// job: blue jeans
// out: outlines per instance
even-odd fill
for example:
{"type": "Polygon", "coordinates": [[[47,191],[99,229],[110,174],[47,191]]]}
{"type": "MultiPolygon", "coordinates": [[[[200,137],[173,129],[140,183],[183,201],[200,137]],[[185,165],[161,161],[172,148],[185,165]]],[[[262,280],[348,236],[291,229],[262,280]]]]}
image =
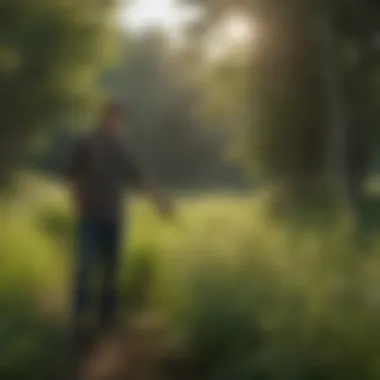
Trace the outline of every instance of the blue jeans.
{"type": "Polygon", "coordinates": [[[117,270],[119,266],[120,230],[120,224],[116,221],[106,221],[86,216],[82,216],[79,221],[77,232],[77,241],[78,247],[75,266],[74,285],[74,319],[76,320],[82,316],[84,312],[87,312],[90,302],[92,274],[97,264],[100,264],[101,274],[101,282],[100,315],[103,324],[113,323],[116,314],[117,282],[117,270]]]}

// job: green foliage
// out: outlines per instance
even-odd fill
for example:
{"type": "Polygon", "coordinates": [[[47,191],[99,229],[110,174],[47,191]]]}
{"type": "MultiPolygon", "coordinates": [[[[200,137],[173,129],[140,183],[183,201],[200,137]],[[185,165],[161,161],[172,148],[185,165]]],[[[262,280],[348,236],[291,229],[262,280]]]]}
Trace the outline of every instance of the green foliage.
{"type": "Polygon", "coordinates": [[[204,251],[199,261],[189,261],[177,279],[182,278],[185,303],[177,320],[192,353],[199,379],[250,379],[254,378],[277,379],[300,379],[373,378],[378,376],[378,333],[377,322],[379,310],[376,299],[372,298],[373,284],[367,268],[377,262],[377,246],[370,247],[376,259],[358,254],[347,238],[349,230],[342,229],[337,225],[323,228],[295,230],[283,224],[280,229],[269,230],[264,237],[259,235],[250,237],[249,246],[237,244],[228,257],[220,255],[218,251],[204,251]]]}
{"type": "Polygon", "coordinates": [[[35,311],[35,306],[31,305],[30,298],[13,296],[6,298],[2,297],[0,304],[1,316],[0,320],[1,332],[1,350],[3,353],[0,360],[0,375],[4,378],[11,378],[17,380],[37,379],[46,380],[50,380],[57,379],[64,370],[66,365],[63,351],[67,346],[67,339],[60,331],[56,322],[40,317],[35,311]]]}
{"type": "Polygon", "coordinates": [[[70,216],[67,210],[58,208],[58,207],[47,206],[46,208],[42,209],[36,217],[37,226],[43,231],[56,241],[68,241],[74,231],[74,218],[70,216]]]}
{"type": "MultiPolygon", "coordinates": [[[[373,1],[344,1],[336,0],[325,2],[291,0],[285,3],[277,0],[267,1],[260,0],[250,1],[190,1],[184,2],[198,5],[206,11],[201,32],[208,31],[229,12],[241,11],[252,17],[253,29],[257,31],[257,36],[252,41],[248,85],[251,90],[248,96],[249,109],[248,126],[244,136],[245,140],[240,149],[246,157],[249,166],[263,180],[276,183],[287,190],[296,190],[296,198],[300,199],[314,188],[332,168],[337,168],[333,175],[345,178],[346,190],[354,205],[362,195],[364,181],[379,140],[376,125],[378,121],[377,101],[379,90],[378,84],[379,52],[378,46],[379,16],[379,5],[373,1]],[[325,15],[331,16],[331,30],[327,38],[331,44],[330,52],[325,51],[327,40],[323,42],[317,26],[327,27],[325,15]],[[338,92],[334,94],[332,88],[336,83],[338,92]],[[341,113],[343,117],[342,123],[337,122],[341,113]],[[326,60],[332,61],[329,66],[326,60]]],[[[232,104],[241,103],[234,93],[230,102],[224,109],[224,114],[237,108],[232,104]]],[[[229,82],[239,83],[242,71],[236,70],[229,82]]],[[[246,114],[240,110],[236,121],[246,114]]],[[[219,78],[217,89],[221,90],[219,78]]]]}
{"type": "Polygon", "coordinates": [[[2,129],[0,149],[2,154],[0,171],[3,175],[13,165],[20,162],[27,148],[35,141],[35,137],[56,121],[59,116],[82,109],[81,115],[85,114],[84,107],[91,111],[99,98],[98,75],[111,56],[111,43],[112,30],[109,26],[109,20],[113,7],[111,2],[84,3],[75,1],[52,1],[38,0],[26,3],[19,0],[3,1],[0,6],[2,45],[0,51],[0,114],[2,129]]]}
{"type": "MultiPolygon", "coordinates": [[[[273,218],[270,198],[257,195],[255,199],[214,195],[191,199],[178,199],[179,207],[176,222],[161,223],[149,204],[135,200],[130,215],[132,224],[124,226],[128,231],[121,283],[123,302],[135,310],[159,310],[169,322],[168,329],[189,351],[199,379],[250,379],[254,378],[277,379],[370,379],[379,377],[379,303],[378,294],[379,243],[374,226],[377,221],[373,214],[374,204],[368,208],[367,222],[374,228],[365,230],[366,244],[357,244],[352,225],[343,213],[337,213],[335,218],[314,225],[273,218]]],[[[24,192],[11,207],[11,219],[6,214],[8,227],[0,242],[3,255],[0,292],[0,335],[5,354],[0,362],[0,376],[23,380],[29,378],[54,379],[62,361],[65,328],[45,319],[47,310],[61,321],[68,278],[66,255],[60,254],[72,248],[70,244],[57,244],[57,238],[70,239],[66,231],[69,213],[60,188],[40,181],[38,185],[23,185],[24,192]],[[40,191],[30,192],[33,186],[41,186],[40,191]],[[53,230],[40,227],[55,225],[53,230]]]]}
{"type": "Polygon", "coordinates": [[[3,253],[1,260],[2,273],[0,284],[0,293],[6,292],[8,288],[22,290],[28,293],[40,294],[46,291],[44,283],[50,284],[52,292],[58,286],[62,274],[59,268],[59,264],[54,256],[55,244],[43,233],[40,234],[26,214],[14,211],[14,215],[1,218],[3,227],[1,233],[1,249],[3,253]]]}

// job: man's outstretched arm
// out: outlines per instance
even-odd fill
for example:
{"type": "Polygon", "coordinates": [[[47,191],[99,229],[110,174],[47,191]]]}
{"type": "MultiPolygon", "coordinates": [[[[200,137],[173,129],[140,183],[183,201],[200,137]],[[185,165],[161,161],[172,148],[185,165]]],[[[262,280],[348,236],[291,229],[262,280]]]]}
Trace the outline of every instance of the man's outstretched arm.
{"type": "Polygon", "coordinates": [[[144,182],[141,187],[144,193],[155,205],[161,214],[163,216],[168,217],[172,217],[174,212],[172,203],[164,193],[157,188],[159,187],[147,182],[144,182]]]}
{"type": "Polygon", "coordinates": [[[138,188],[143,192],[145,196],[153,202],[161,215],[167,217],[172,216],[174,211],[172,203],[164,193],[150,178],[143,173],[139,166],[130,154],[126,154],[126,168],[128,180],[137,185],[138,188]]]}

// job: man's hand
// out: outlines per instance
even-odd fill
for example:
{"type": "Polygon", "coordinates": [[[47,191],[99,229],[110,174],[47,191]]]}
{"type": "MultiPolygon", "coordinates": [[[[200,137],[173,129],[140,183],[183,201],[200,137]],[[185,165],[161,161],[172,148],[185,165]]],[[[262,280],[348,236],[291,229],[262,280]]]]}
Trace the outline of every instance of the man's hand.
{"type": "Polygon", "coordinates": [[[174,215],[174,206],[172,202],[168,199],[162,196],[158,197],[155,197],[155,204],[162,217],[168,218],[172,218],[174,215]]]}
{"type": "Polygon", "coordinates": [[[143,186],[146,195],[152,200],[161,216],[167,218],[172,218],[174,215],[174,206],[172,202],[163,194],[161,190],[157,190],[159,189],[151,183],[145,182],[143,186]]]}
{"type": "Polygon", "coordinates": [[[172,218],[174,215],[174,206],[172,202],[165,196],[163,194],[156,191],[150,191],[150,196],[158,211],[161,215],[163,217],[168,218],[172,218]]]}

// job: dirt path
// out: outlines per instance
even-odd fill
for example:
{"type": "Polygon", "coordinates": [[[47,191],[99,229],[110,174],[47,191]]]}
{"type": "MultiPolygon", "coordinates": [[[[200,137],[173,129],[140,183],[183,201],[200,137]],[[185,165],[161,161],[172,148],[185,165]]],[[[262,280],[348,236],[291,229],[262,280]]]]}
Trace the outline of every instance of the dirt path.
{"type": "MultiPolygon", "coordinates": [[[[165,341],[162,331],[155,326],[133,326],[131,329],[119,328],[107,333],[98,334],[88,339],[82,352],[79,352],[75,360],[76,366],[76,377],[69,376],[70,380],[175,380],[186,380],[188,372],[184,365],[179,370],[181,374],[177,373],[177,368],[182,366],[172,365],[172,353],[167,352],[164,347],[165,341]]],[[[179,363],[182,359],[173,359],[179,363]]]]}
{"type": "Polygon", "coordinates": [[[119,332],[115,331],[98,337],[94,342],[91,342],[88,350],[78,358],[77,377],[78,380],[84,380],[129,379],[133,377],[134,368],[135,364],[133,348],[133,343],[126,337],[124,332],[119,332]]]}

